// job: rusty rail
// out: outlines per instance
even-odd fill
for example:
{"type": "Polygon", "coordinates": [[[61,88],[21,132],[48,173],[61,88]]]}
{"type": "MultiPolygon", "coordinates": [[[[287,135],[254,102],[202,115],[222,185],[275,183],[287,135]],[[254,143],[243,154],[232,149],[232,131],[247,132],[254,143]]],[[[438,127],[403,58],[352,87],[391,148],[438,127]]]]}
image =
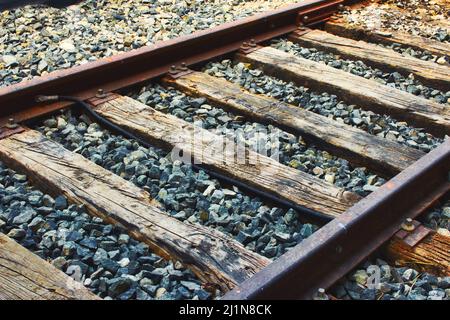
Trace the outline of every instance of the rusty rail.
{"type": "Polygon", "coordinates": [[[434,204],[436,200],[448,194],[450,187],[450,139],[447,139],[444,143],[409,167],[351,208],[346,212],[320,229],[311,236],[264,269],[238,287],[228,293],[224,298],[233,300],[254,299],[311,299],[319,288],[327,288],[338,280],[364,259],[392,237],[399,229],[405,219],[415,217],[434,204]]]}
{"type": "MultiPolygon", "coordinates": [[[[224,299],[266,299],[270,298],[285,299],[312,298],[319,287],[327,288],[395,234],[404,220],[418,215],[449,191],[450,141],[448,140],[439,147],[424,157],[357,204],[338,218],[332,221],[256,275],[226,295],[224,299]]],[[[95,97],[99,89],[109,92],[141,84],[167,73],[174,66],[192,66],[239,50],[245,42],[254,39],[254,44],[294,31],[302,24],[316,24],[328,19],[346,1],[334,0],[308,0],[285,8],[229,23],[217,27],[121,54],[69,69],[55,72],[45,76],[0,89],[0,126],[31,119],[71,105],[63,102],[36,105],[34,98],[38,95],[70,95],[84,100],[95,97]]],[[[9,134],[15,129],[3,130],[3,135],[9,134]]]]}
{"type": "MultiPolygon", "coordinates": [[[[245,41],[253,39],[257,42],[262,42],[293,31],[298,27],[298,17],[306,11],[312,18],[317,11],[323,21],[329,18],[339,7],[344,2],[339,0],[308,0],[299,3],[225,24],[217,27],[162,42],[158,42],[154,45],[134,50],[68,69],[53,72],[48,75],[0,88],[0,126],[4,125],[11,117],[18,122],[40,116],[68,106],[68,103],[56,103],[36,106],[34,99],[36,95],[42,94],[51,95],[55,94],[75,96],[81,99],[86,99],[94,97],[98,89],[108,92],[140,84],[167,73],[171,66],[178,66],[184,63],[188,66],[207,61],[233,52],[239,49],[245,41]]],[[[319,20],[315,17],[314,24],[319,20]]]]}

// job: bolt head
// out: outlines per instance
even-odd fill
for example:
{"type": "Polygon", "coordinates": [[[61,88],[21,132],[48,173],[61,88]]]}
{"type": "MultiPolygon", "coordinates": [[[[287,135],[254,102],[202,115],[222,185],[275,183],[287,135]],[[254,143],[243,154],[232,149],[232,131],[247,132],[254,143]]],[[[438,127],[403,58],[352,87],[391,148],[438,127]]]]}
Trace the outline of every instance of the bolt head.
{"type": "Polygon", "coordinates": [[[171,65],[173,66],[170,66],[169,71],[170,74],[175,74],[177,73],[177,69],[175,65],[171,65]]]}
{"type": "Polygon", "coordinates": [[[97,94],[96,97],[98,98],[102,98],[106,97],[106,95],[103,89],[102,90],[101,88],[97,90],[97,94]]]}
{"type": "Polygon", "coordinates": [[[328,297],[324,288],[319,288],[317,291],[317,292],[313,298],[315,300],[328,300],[328,297]]]}
{"type": "Polygon", "coordinates": [[[15,121],[14,118],[9,118],[8,121],[8,123],[4,126],[9,129],[14,129],[18,127],[18,125],[15,121]]]}
{"type": "Polygon", "coordinates": [[[180,68],[183,72],[184,71],[188,70],[187,66],[185,62],[182,62],[180,66],[180,68]]]}
{"type": "Polygon", "coordinates": [[[412,218],[408,218],[406,219],[405,220],[403,224],[402,222],[401,228],[406,231],[410,232],[415,230],[416,227],[415,226],[412,218]]]}

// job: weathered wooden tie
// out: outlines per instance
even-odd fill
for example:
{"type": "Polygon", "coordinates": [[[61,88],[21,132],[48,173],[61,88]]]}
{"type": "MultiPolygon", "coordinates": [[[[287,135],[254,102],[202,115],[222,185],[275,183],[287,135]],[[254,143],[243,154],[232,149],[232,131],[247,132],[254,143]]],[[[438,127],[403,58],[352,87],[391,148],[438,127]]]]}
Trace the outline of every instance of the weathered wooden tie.
{"type": "Polygon", "coordinates": [[[398,44],[405,47],[410,47],[417,50],[426,51],[438,56],[450,56],[450,45],[447,43],[415,35],[400,31],[384,30],[376,30],[368,29],[350,24],[341,19],[336,19],[330,21],[325,24],[325,30],[336,35],[353,39],[388,45],[394,44],[398,44]]]}
{"type": "Polygon", "coordinates": [[[33,253],[18,244],[13,240],[1,233],[0,234],[0,300],[94,300],[99,298],[82,285],[33,253]]]}
{"type": "Polygon", "coordinates": [[[282,102],[268,96],[250,93],[239,86],[228,81],[199,72],[194,72],[175,79],[167,78],[166,82],[191,95],[204,97],[228,110],[241,114],[260,122],[273,124],[288,131],[301,134],[304,138],[337,155],[344,157],[353,163],[367,167],[383,176],[395,175],[420,158],[424,153],[420,151],[370,134],[364,131],[303,109],[299,107],[282,102]]]}
{"type": "Polygon", "coordinates": [[[148,193],[129,182],[75,153],[64,148],[59,144],[46,138],[39,132],[29,130],[22,133],[14,135],[0,141],[0,157],[8,166],[24,173],[43,190],[51,194],[63,194],[72,202],[85,205],[89,213],[102,218],[109,222],[122,226],[135,238],[148,244],[155,253],[167,258],[178,260],[195,272],[197,276],[205,282],[216,284],[224,291],[245,280],[265,266],[269,264],[270,260],[246,249],[239,243],[218,231],[199,225],[189,224],[181,222],[162,211],[148,193]]]}
{"type": "Polygon", "coordinates": [[[360,198],[355,194],[336,187],[324,181],[295,169],[283,165],[273,159],[249,150],[244,151],[232,141],[186,122],[174,116],[165,114],[128,97],[118,97],[97,106],[96,111],[110,121],[137,134],[151,143],[167,149],[175,148],[177,156],[179,150],[191,156],[183,157],[188,160],[192,157],[204,165],[249,185],[305,207],[335,218],[360,198]]]}
{"type": "Polygon", "coordinates": [[[296,56],[271,47],[264,47],[247,54],[237,54],[240,60],[251,64],[255,67],[263,69],[266,73],[287,81],[291,81],[318,91],[325,91],[336,94],[341,99],[349,103],[356,104],[362,108],[382,114],[388,114],[399,120],[404,120],[415,126],[424,127],[428,131],[439,137],[450,135],[450,109],[446,106],[379,83],[373,80],[363,78],[341,70],[313,61],[296,56]]]}
{"type": "Polygon", "coordinates": [[[415,246],[411,246],[395,236],[391,240],[387,246],[386,249],[387,258],[397,265],[411,267],[423,271],[443,276],[450,276],[450,237],[434,232],[432,232],[417,244],[415,246]]]}
{"type": "Polygon", "coordinates": [[[446,92],[450,89],[450,67],[446,65],[440,65],[436,63],[422,60],[409,56],[405,56],[393,50],[374,44],[363,41],[359,41],[337,36],[321,30],[310,30],[303,34],[291,33],[288,39],[305,47],[312,47],[323,51],[335,53],[344,58],[363,61],[369,66],[373,66],[387,72],[396,71],[407,77],[410,74],[414,74],[415,78],[419,80],[424,84],[436,89],[440,89],[446,92]]]}

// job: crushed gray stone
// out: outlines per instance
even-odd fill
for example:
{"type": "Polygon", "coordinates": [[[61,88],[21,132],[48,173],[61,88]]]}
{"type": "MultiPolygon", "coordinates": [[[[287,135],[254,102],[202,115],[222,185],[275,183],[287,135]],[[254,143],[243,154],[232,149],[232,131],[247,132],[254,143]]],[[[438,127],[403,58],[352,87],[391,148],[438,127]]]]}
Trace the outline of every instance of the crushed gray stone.
{"type": "Polygon", "coordinates": [[[361,129],[371,134],[384,138],[427,152],[438,146],[443,140],[435,137],[420,128],[415,128],[410,126],[405,122],[396,120],[387,115],[381,115],[370,111],[366,111],[355,105],[349,105],[339,100],[335,95],[325,92],[319,93],[302,86],[297,86],[291,82],[289,83],[267,75],[262,71],[258,69],[252,69],[250,65],[229,60],[209,63],[203,70],[208,74],[222,78],[240,85],[245,89],[253,93],[264,94],[285,102],[361,129]]]}
{"type": "Polygon", "coordinates": [[[83,205],[72,204],[62,195],[54,198],[33,187],[28,181],[27,177],[18,179],[16,173],[0,162],[0,231],[8,236],[84,285],[90,290],[101,297],[107,299],[127,300],[134,299],[142,300],[165,299],[211,299],[214,295],[202,288],[200,280],[179,262],[169,262],[151,252],[146,244],[130,238],[122,228],[104,222],[101,218],[90,216],[83,205]],[[156,291],[164,289],[164,294],[158,295],[156,291]],[[178,277],[171,277],[176,272],[178,277]]]}
{"type": "Polygon", "coordinates": [[[449,43],[450,39],[449,28],[447,23],[450,17],[448,1],[434,1],[412,0],[382,0],[378,3],[350,10],[346,10],[342,11],[342,15],[348,23],[370,29],[378,30],[382,29],[395,31],[397,30],[420,36],[426,37],[437,41],[449,43]]]}
{"type": "Polygon", "coordinates": [[[228,137],[238,143],[244,143],[245,145],[260,151],[257,146],[263,145],[267,147],[267,156],[273,156],[270,149],[275,141],[279,142],[278,162],[310,174],[363,196],[367,195],[385,182],[383,178],[379,177],[363,167],[354,167],[346,160],[334,156],[327,152],[306,143],[301,136],[290,134],[271,125],[267,125],[251,121],[235,114],[207,104],[206,99],[189,97],[177,90],[165,88],[159,85],[151,85],[141,89],[139,93],[132,95],[132,97],[164,113],[169,113],[203,128],[228,137]]]}
{"type": "Polygon", "coordinates": [[[27,6],[0,13],[0,86],[5,86],[38,76],[45,75],[53,71],[64,69],[137,48],[209,28],[238,19],[276,8],[296,1],[284,0],[267,1],[255,0],[213,1],[137,0],[130,1],[118,0],[86,0],[77,5],[59,9],[37,6],[27,6]]]}
{"type": "Polygon", "coordinates": [[[336,298],[344,300],[450,300],[450,277],[438,277],[428,273],[422,273],[412,268],[404,267],[394,267],[381,259],[377,259],[374,261],[368,261],[346,276],[328,292],[336,298]]]}
{"type": "Polygon", "coordinates": [[[319,50],[314,48],[309,48],[303,47],[295,43],[282,39],[273,41],[272,46],[277,49],[317,62],[322,62],[329,66],[360,76],[367,79],[372,79],[387,86],[391,87],[419,96],[426,98],[450,107],[450,91],[444,92],[428,87],[415,80],[412,74],[406,77],[397,72],[384,72],[376,68],[372,68],[361,61],[357,61],[349,59],[342,59],[337,55],[319,50]]]}
{"type": "Polygon", "coordinates": [[[67,148],[82,155],[99,165],[146,190],[161,203],[168,214],[180,220],[212,227],[229,235],[244,244],[246,248],[270,258],[276,258],[313,233],[319,227],[306,223],[301,223],[298,212],[275,207],[265,203],[258,198],[246,195],[234,186],[227,186],[202,171],[194,171],[190,164],[184,164],[178,160],[172,161],[170,152],[155,148],[144,148],[136,142],[110,133],[83,116],[73,116],[70,111],[57,118],[63,118],[67,124],[65,128],[46,127],[44,123],[36,127],[48,137],[60,143],[67,148]],[[287,238],[280,239],[275,233],[288,234],[287,238]]]}

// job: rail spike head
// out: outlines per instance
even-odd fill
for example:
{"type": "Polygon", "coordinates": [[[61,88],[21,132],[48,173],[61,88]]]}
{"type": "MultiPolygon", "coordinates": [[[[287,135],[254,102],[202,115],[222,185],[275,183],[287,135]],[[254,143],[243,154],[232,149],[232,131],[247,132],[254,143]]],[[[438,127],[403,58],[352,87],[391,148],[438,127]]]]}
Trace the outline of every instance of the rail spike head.
{"type": "Polygon", "coordinates": [[[179,71],[177,71],[177,67],[175,65],[171,65],[169,69],[169,73],[171,74],[175,74],[179,71]]]}
{"type": "Polygon", "coordinates": [[[184,62],[182,62],[180,66],[180,70],[185,71],[189,70],[188,69],[187,64],[184,62]]]}
{"type": "Polygon", "coordinates": [[[14,118],[9,118],[8,121],[8,123],[4,126],[9,129],[14,129],[18,128],[18,124],[16,122],[14,118]]]}
{"type": "Polygon", "coordinates": [[[99,88],[97,91],[96,97],[99,98],[105,98],[107,95],[103,89],[99,88]]]}
{"type": "Polygon", "coordinates": [[[402,229],[409,232],[414,231],[416,227],[415,227],[413,219],[407,217],[401,226],[402,229]]]}
{"type": "Polygon", "coordinates": [[[326,290],[323,288],[319,288],[316,293],[313,299],[316,300],[329,300],[329,298],[327,294],[326,295],[326,290]]]}

